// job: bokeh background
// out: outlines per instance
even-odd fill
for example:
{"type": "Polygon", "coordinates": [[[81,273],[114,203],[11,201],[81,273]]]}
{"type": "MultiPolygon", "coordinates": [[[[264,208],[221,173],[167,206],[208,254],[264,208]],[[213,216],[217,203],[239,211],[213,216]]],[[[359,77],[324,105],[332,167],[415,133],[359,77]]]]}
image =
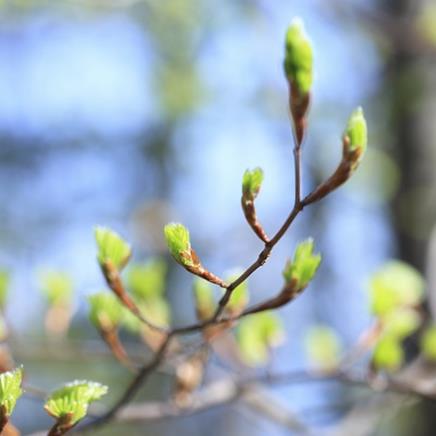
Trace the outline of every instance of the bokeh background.
{"type": "MultiPolygon", "coordinates": [[[[436,213],[435,189],[436,139],[436,2],[409,0],[358,1],[338,0],[277,1],[259,0],[1,0],[0,13],[0,263],[14,274],[7,315],[12,329],[10,344],[17,362],[25,364],[29,383],[47,389],[71,378],[92,378],[110,384],[112,401],[131,375],[111,360],[86,318],[86,296],[104,286],[95,258],[94,225],[110,225],[133,243],[135,260],[166,253],[161,227],[169,221],[181,221],[190,229],[194,245],[206,265],[217,274],[250,264],[262,247],[245,223],[239,206],[241,178],[245,169],[262,166],[266,178],[257,210],[269,234],[280,226],[293,203],[292,134],[287,111],[287,87],[282,68],[284,32],[292,17],[301,15],[314,44],[316,73],[308,134],[304,147],[304,189],[306,193],[334,169],[342,151],[340,137],[351,110],[362,104],[368,118],[370,146],[364,162],[351,182],[317,206],[306,209],[265,266],[249,280],[253,302],[280,289],[282,266],[298,241],[312,235],[324,257],[319,276],[302,297],[281,312],[287,326],[288,341],[275,355],[273,367],[281,370],[304,367],[303,334],[309,325],[320,322],[336,328],[345,346],[353,343],[369,324],[367,279],[387,258],[403,258],[428,276],[430,297],[433,281],[431,239],[436,213]],[[45,301],[38,289],[38,271],[44,267],[65,270],[75,279],[75,314],[68,341],[57,342],[44,336],[45,301]]],[[[290,434],[290,430],[273,424],[244,409],[230,405],[189,418],[124,427],[112,425],[97,434],[165,435],[290,434]]],[[[318,429],[333,429],[353,402],[349,388],[315,384],[274,389],[274,395],[318,429]]],[[[427,408],[406,405],[400,410],[379,408],[371,434],[393,435],[424,434],[432,426],[427,408]]],[[[190,276],[169,260],[170,270],[168,289],[175,325],[194,319],[190,276]]],[[[25,399],[16,412],[15,421],[26,433],[49,426],[39,400],[25,399]]],[[[165,398],[170,382],[162,375],[154,377],[141,394],[143,398],[165,398]]],[[[370,393],[359,392],[360,401],[367,402],[370,393]]]]}

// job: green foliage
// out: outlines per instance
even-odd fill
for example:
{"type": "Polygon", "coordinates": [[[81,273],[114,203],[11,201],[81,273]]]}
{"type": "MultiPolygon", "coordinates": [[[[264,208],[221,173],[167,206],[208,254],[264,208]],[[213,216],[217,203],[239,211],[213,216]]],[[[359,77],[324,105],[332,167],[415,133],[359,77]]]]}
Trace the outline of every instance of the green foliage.
{"type": "Polygon", "coordinates": [[[257,196],[260,190],[264,177],[263,170],[258,167],[253,170],[246,170],[243,176],[242,186],[242,190],[244,197],[250,200],[254,200],[257,196]]]}
{"type": "Polygon", "coordinates": [[[417,311],[409,308],[400,308],[390,312],[383,318],[384,332],[389,335],[393,336],[399,339],[403,339],[409,336],[413,333],[420,327],[422,319],[421,318],[417,311]]]}
{"type": "MultiPolygon", "coordinates": [[[[144,318],[153,324],[160,327],[165,328],[169,327],[171,320],[171,313],[169,303],[163,298],[151,298],[146,301],[138,301],[136,304],[144,318]]],[[[124,328],[134,334],[140,333],[146,326],[133,314],[127,309],[123,308],[121,324],[124,328]]]]}
{"type": "MultiPolygon", "coordinates": [[[[228,311],[234,314],[242,312],[247,305],[249,301],[249,296],[248,281],[244,281],[238,286],[234,289],[231,295],[226,307],[228,311]]],[[[227,282],[230,283],[237,279],[241,273],[240,271],[236,271],[227,278],[227,282]]]]}
{"type": "Polygon", "coordinates": [[[166,300],[162,298],[154,298],[149,300],[141,306],[142,311],[146,319],[154,324],[164,328],[164,327],[168,327],[171,321],[171,313],[170,308],[166,300]]]}
{"type": "Polygon", "coordinates": [[[67,415],[71,416],[69,423],[73,425],[86,416],[89,404],[99,399],[106,394],[108,389],[107,386],[102,385],[99,383],[87,381],[75,381],[65,385],[61,388],[55,391],[50,395],[45,404],[45,408],[48,413],[55,418],[59,419],[67,415]]]}
{"type": "Polygon", "coordinates": [[[212,285],[207,281],[198,277],[194,279],[193,285],[193,289],[197,311],[202,314],[202,317],[208,317],[212,316],[215,310],[216,306],[212,285]]]}
{"type": "Polygon", "coordinates": [[[400,368],[404,360],[404,352],[402,347],[401,342],[398,338],[392,335],[384,335],[378,342],[375,347],[372,359],[372,362],[375,367],[380,370],[384,370],[388,372],[394,372],[400,368]]]}
{"type": "Polygon", "coordinates": [[[0,308],[3,310],[5,306],[10,282],[10,275],[9,271],[8,271],[4,269],[0,270],[0,308]]]}
{"type": "Polygon", "coordinates": [[[108,228],[99,226],[95,228],[95,237],[98,249],[98,255],[97,257],[100,264],[102,266],[109,262],[120,271],[122,270],[127,263],[131,255],[131,246],[115,232],[108,228]]]}
{"type": "Polygon", "coordinates": [[[340,361],[341,349],[342,349],[340,340],[334,330],[327,326],[319,325],[310,328],[305,338],[305,349],[309,360],[314,366],[323,370],[331,370],[336,368],[340,361]]]}
{"type": "Polygon", "coordinates": [[[310,92],[313,80],[313,51],[311,43],[306,34],[302,20],[297,18],[293,20],[286,33],[285,46],[285,54],[284,67],[286,75],[293,85],[295,85],[299,93],[304,95],[310,92]]]}
{"type": "Polygon", "coordinates": [[[426,359],[432,362],[436,362],[436,325],[430,325],[424,332],[421,338],[420,344],[422,353],[426,359]]]}
{"type": "Polygon", "coordinates": [[[167,266],[163,259],[152,259],[144,264],[136,264],[131,266],[128,271],[127,278],[127,284],[129,289],[138,300],[147,300],[151,298],[162,296],[165,290],[167,266]]]}
{"type": "Polygon", "coordinates": [[[112,329],[117,327],[120,323],[123,317],[124,308],[121,305],[117,297],[113,293],[103,291],[92,295],[88,297],[88,300],[90,307],[89,317],[91,322],[98,328],[103,328],[112,329]]]}
{"type": "Polygon", "coordinates": [[[195,264],[192,258],[191,249],[190,238],[188,229],[180,223],[171,223],[166,225],[164,229],[164,233],[169,250],[172,255],[177,262],[185,266],[191,266],[195,264]]]}
{"type": "Polygon", "coordinates": [[[42,292],[46,297],[50,305],[67,305],[71,303],[73,292],[73,283],[71,277],[66,272],[51,270],[49,271],[44,271],[39,274],[39,279],[42,292]]]}
{"type": "Polygon", "coordinates": [[[383,316],[391,311],[401,307],[410,307],[418,305],[422,300],[424,293],[424,287],[425,283],[420,273],[413,267],[401,261],[394,260],[387,263],[378,271],[373,276],[370,282],[370,290],[371,310],[377,316],[383,316]]]}
{"type": "Polygon", "coordinates": [[[288,261],[283,272],[286,283],[295,285],[294,286],[299,290],[303,289],[313,278],[321,262],[321,254],[313,254],[314,244],[313,240],[310,238],[299,244],[295,251],[293,261],[288,261]]]}
{"type": "Polygon", "coordinates": [[[260,366],[268,363],[271,348],[280,344],[284,337],[284,327],[279,317],[271,311],[267,311],[245,317],[240,323],[237,333],[237,338],[242,359],[247,365],[254,366],[260,366]]]}
{"type": "Polygon", "coordinates": [[[360,150],[360,156],[363,156],[367,146],[367,126],[362,107],[357,107],[352,113],[349,119],[344,136],[348,139],[349,143],[347,145],[349,151],[360,150]]]}
{"type": "Polygon", "coordinates": [[[0,374],[0,405],[4,407],[6,412],[7,417],[11,415],[15,406],[17,400],[22,394],[21,384],[22,382],[22,368],[17,368],[17,369],[0,374]]]}

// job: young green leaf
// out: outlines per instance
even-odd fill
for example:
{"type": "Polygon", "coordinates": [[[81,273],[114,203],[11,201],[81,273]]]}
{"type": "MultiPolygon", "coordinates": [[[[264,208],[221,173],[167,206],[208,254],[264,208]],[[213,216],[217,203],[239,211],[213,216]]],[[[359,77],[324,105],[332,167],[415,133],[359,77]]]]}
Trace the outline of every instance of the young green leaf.
{"type": "Polygon", "coordinates": [[[285,42],[285,54],[284,67],[287,78],[298,91],[300,95],[305,95],[309,93],[311,89],[313,80],[313,51],[311,43],[305,32],[304,25],[301,19],[295,18],[287,30],[285,42]]]}
{"type": "Polygon", "coordinates": [[[88,300],[90,307],[89,317],[92,323],[99,329],[101,328],[110,330],[116,328],[120,323],[125,309],[120,303],[118,298],[114,294],[104,291],[92,295],[88,297],[88,300]]]}
{"type": "Polygon", "coordinates": [[[67,305],[71,304],[73,293],[73,283],[69,274],[61,271],[48,270],[40,272],[39,278],[41,290],[46,297],[50,305],[67,305]]]}
{"type": "Polygon", "coordinates": [[[242,187],[243,198],[246,200],[253,201],[257,196],[260,190],[264,177],[263,170],[258,167],[253,170],[246,170],[243,176],[242,187]]]}
{"type": "Polygon", "coordinates": [[[150,259],[146,264],[136,264],[131,266],[128,271],[127,278],[127,284],[132,293],[137,299],[146,301],[150,298],[158,297],[164,295],[166,278],[167,266],[164,259],[150,259]]]}
{"type": "Polygon", "coordinates": [[[194,266],[196,262],[192,255],[189,232],[186,227],[179,223],[171,223],[166,225],[164,229],[164,233],[169,250],[172,255],[177,262],[185,266],[194,266]]]}
{"type": "Polygon", "coordinates": [[[16,403],[18,399],[22,394],[21,384],[22,382],[22,368],[17,368],[17,369],[0,374],[0,405],[4,408],[6,416],[9,417],[12,413],[16,403]]]}
{"type": "Polygon", "coordinates": [[[394,372],[400,368],[404,360],[404,351],[401,345],[401,341],[397,337],[390,335],[386,335],[381,338],[376,345],[373,353],[372,362],[375,367],[380,370],[384,370],[388,372],[394,372]]]}
{"type": "Polygon", "coordinates": [[[99,226],[95,230],[95,237],[98,249],[98,253],[97,257],[101,267],[110,262],[120,272],[127,263],[131,255],[131,246],[115,232],[108,228],[99,226]]]}
{"type": "Polygon", "coordinates": [[[377,316],[384,316],[389,312],[399,307],[411,307],[416,306],[422,301],[424,294],[424,280],[420,273],[413,267],[401,261],[394,260],[388,262],[378,271],[373,275],[370,284],[370,292],[371,310],[377,316]]]}
{"type": "Polygon", "coordinates": [[[321,254],[313,254],[314,244],[313,240],[310,238],[298,245],[295,251],[294,256],[292,261],[288,261],[283,272],[286,283],[295,286],[295,289],[300,290],[306,287],[313,278],[321,262],[321,254]]]}
{"type": "Polygon", "coordinates": [[[240,323],[237,333],[237,338],[242,359],[248,366],[260,366],[267,363],[270,355],[270,349],[277,346],[283,341],[284,335],[284,327],[279,317],[271,311],[267,311],[245,317],[240,323]]]}
{"type": "Polygon", "coordinates": [[[436,362],[436,325],[430,325],[424,332],[421,338],[420,344],[421,346],[421,351],[424,356],[428,361],[432,362],[436,362]]]}
{"type": "Polygon", "coordinates": [[[9,271],[8,271],[4,269],[0,270],[0,310],[4,310],[6,303],[10,282],[10,275],[9,271]]]}
{"type": "Polygon", "coordinates": [[[59,419],[68,416],[70,425],[73,425],[86,416],[89,404],[99,399],[107,393],[108,388],[100,383],[85,381],[75,381],[65,385],[51,394],[47,400],[44,407],[47,412],[54,418],[59,419]]]}
{"type": "Polygon", "coordinates": [[[305,338],[305,349],[310,362],[319,369],[328,371],[334,369],[339,365],[341,350],[342,349],[340,340],[334,330],[326,326],[319,325],[317,326],[313,326],[308,332],[305,338]]]}

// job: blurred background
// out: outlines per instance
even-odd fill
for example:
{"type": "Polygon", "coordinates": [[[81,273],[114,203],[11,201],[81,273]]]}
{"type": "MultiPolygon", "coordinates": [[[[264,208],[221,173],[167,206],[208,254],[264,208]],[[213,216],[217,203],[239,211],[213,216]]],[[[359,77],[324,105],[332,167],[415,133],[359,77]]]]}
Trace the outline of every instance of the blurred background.
{"type": "MultiPolygon", "coordinates": [[[[192,242],[205,265],[218,274],[251,264],[262,247],[245,222],[239,205],[241,180],[244,169],[262,166],[266,180],[257,202],[258,214],[270,235],[280,226],[293,204],[292,132],[288,117],[287,86],[282,70],[284,33],[292,17],[302,16],[315,48],[315,78],[308,136],[303,148],[304,189],[306,193],[334,170],[341,153],[341,135],[351,110],[362,104],[369,124],[369,151],[353,180],[320,204],[306,209],[274,252],[268,264],[249,279],[251,300],[256,301],[279,290],[283,265],[298,241],[312,235],[324,260],[318,278],[296,302],[282,311],[288,334],[286,344],[277,351],[272,367],[280,370],[304,367],[303,331],[317,321],[337,329],[345,346],[352,344],[369,324],[367,279],[388,257],[406,260],[428,276],[430,297],[433,283],[431,237],[436,217],[436,122],[436,1],[412,0],[309,0],[305,1],[231,0],[2,0],[0,10],[0,265],[13,273],[7,315],[12,332],[10,343],[15,360],[25,365],[29,382],[47,390],[70,378],[92,378],[110,384],[112,402],[131,375],[111,359],[86,317],[86,295],[105,287],[97,264],[93,229],[95,225],[109,225],[133,243],[135,260],[166,253],[161,229],[169,221],[182,221],[191,231],[192,242]],[[39,291],[38,272],[47,267],[67,271],[74,281],[74,316],[68,342],[46,338],[44,331],[45,300],[39,291]]],[[[97,434],[166,435],[202,435],[291,434],[288,430],[233,405],[192,417],[132,426],[111,425],[97,434]]],[[[355,399],[347,387],[315,384],[274,389],[274,394],[315,428],[331,429],[339,422],[355,399]]],[[[370,435],[432,434],[428,407],[404,404],[402,409],[378,407],[370,435]]],[[[173,323],[179,325],[194,319],[190,276],[169,259],[168,295],[173,307],[173,323]]],[[[47,427],[50,422],[39,402],[28,398],[20,404],[13,420],[25,433],[47,427]]],[[[168,379],[161,375],[150,380],[141,398],[166,398],[168,379]]],[[[359,392],[359,400],[366,404],[371,393],[359,392]]]]}

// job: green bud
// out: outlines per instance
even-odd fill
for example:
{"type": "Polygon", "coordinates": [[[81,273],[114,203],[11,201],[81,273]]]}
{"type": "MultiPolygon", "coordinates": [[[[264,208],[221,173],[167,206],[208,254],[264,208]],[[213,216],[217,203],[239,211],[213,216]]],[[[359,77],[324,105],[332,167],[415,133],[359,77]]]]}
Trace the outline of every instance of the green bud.
{"type": "Polygon", "coordinates": [[[75,381],[65,385],[51,394],[45,404],[44,408],[51,416],[57,419],[60,419],[66,416],[70,416],[68,423],[73,425],[86,416],[89,404],[99,399],[106,394],[108,389],[107,386],[102,385],[99,383],[87,381],[75,381]]]}
{"type": "Polygon", "coordinates": [[[164,234],[166,239],[167,245],[171,254],[178,263],[185,266],[192,266],[196,263],[192,256],[189,231],[186,227],[179,223],[170,223],[165,226],[164,230],[164,234]]]}
{"type": "Polygon", "coordinates": [[[213,289],[211,284],[205,280],[200,278],[194,278],[193,289],[195,299],[197,312],[201,319],[210,318],[214,313],[216,306],[213,289]]]}
{"type": "Polygon", "coordinates": [[[386,335],[381,338],[376,345],[374,351],[372,359],[373,365],[379,370],[383,369],[389,372],[394,372],[400,368],[404,360],[404,351],[401,345],[401,341],[394,336],[390,335],[386,335]]]}
{"type": "Polygon", "coordinates": [[[417,330],[420,326],[422,321],[421,317],[416,310],[408,308],[400,308],[395,310],[388,313],[383,319],[384,330],[386,334],[391,335],[399,339],[404,339],[409,336],[417,330]]]}
{"type": "Polygon", "coordinates": [[[148,299],[163,295],[165,290],[167,266],[165,262],[161,259],[153,259],[142,265],[137,264],[130,267],[127,276],[127,284],[133,295],[140,300],[146,301],[148,299]]]}
{"type": "Polygon", "coordinates": [[[0,374],[0,405],[4,408],[7,418],[11,415],[15,406],[17,400],[22,394],[21,384],[22,382],[22,368],[17,368],[17,369],[0,374]]]}
{"type": "Polygon", "coordinates": [[[89,317],[91,322],[98,328],[112,329],[117,327],[121,321],[124,309],[121,305],[118,298],[114,294],[107,292],[99,292],[88,297],[88,300],[90,307],[89,317]]]}
{"type": "Polygon", "coordinates": [[[308,284],[313,278],[321,262],[321,254],[313,254],[314,244],[313,239],[309,238],[298,245],[295,251],[293,261],[288,261],[283,272],[283,275],[287,284],[292,284],[296,289],[300,290],[307,286],[308,284]]]}
{"type": "Polygon", "coordinates": [[[326,326],[318,325],[310,328],[305,338],[305,348],[309,361],[316,367],[323,370],[331,370],[336,368],[340,361],[341,348],[342,349],[340,340],[335,331],[326,326]]]}
{"type": "Polygon", "coordinates": [[[370,283],[370,291],[371,311],[377,316],[384,316],[389,312],[399,307],[412,307],[420,304],[424,296],[424,289],[425,283],[421,274],[414,268],[406,263],[397,260],[393,260],[388,262],[378,271],[372,277],[370,283]]]}
{"type": "Polygon", "coordinates": [[[344,137],[348,141],[346,145],[346,150],[349,152],[359,151],[359,155],[358,159],[360,160],[363,156],[366,150],[367,144],[367,126],[362,107],[359,107],[353,111],[349,119],[346,130],[344,133],[344,137]]]}
{"type": "Polygon", "coordinates": [[[292,22],[288,29],[286,34],[284,67],[286,75],[291,84],[296,87],[300,94],[305,95],[309,93],[313,82],[313,51],[311,43],[306,34],[303,23],[301,19],[296,18],[292,22]]]}
{"type": "Polygon", "coordinates": [[[145,318],[155,325],[164,328],[168,327],[170,323],[171,319],[171,314],[170,307],[166,299],[161,297],[155,298],[149,300],[141,306],[142,312],[145,318]]]}
{"type": "Polygon", "coordinates": [[[261,312],[261,313],[248,316],[243,319],[238,326],[237,337],[240,352],[244,363],[250,366],[261,366],[268,362],[271,348],[281,344],[284,337],[284,327],[279,317],[271,311],[261,312]]]}
{"type": "Polygon", "coordinates": [[[262,182],[264,177],[263,170],[259,167],[252,170],[246,170],[243,176],[242,187],[243,196],[248,200],[254,200],[257,196],[260,190],[262,182]]]}
{"type": "Polygon", "coordinates": [[[95,230],[95,237],[98,249],[98,260],[101,266],[109,262],[120,271],[122,270],[127,263],[131,255],[131,246],[115,232],[107,228],[98,226],[95,230]]]}
{"type": "Polygon", "coordinates": [[[420,343],[421,347],[421,351],[424,356],[428,361],[432,362],[436,362],[436,325],[432,325],[427,328],[422,335],[420,343]]]}
{"type": "Polygon", "coordinates": [[[71,277],[66,272],[51,270],[46,271],[42,271],[39,275],[41,290],[46,297],[50,305],[70,304],[73,296],[73,283],[71,277]]]}

